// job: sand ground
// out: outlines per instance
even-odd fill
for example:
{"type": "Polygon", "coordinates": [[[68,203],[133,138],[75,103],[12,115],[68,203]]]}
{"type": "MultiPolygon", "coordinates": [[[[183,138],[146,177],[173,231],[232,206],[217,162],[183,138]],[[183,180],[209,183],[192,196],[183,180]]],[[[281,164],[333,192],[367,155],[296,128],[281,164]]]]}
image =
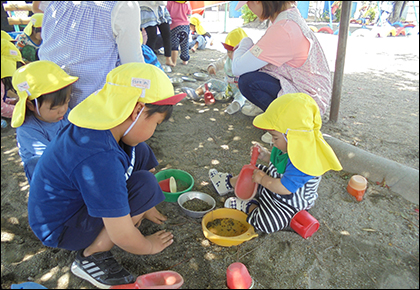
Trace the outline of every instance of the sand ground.
{"type": "MultiPolygon", "coordinates": [[[[269,235],[260,233],[258,237],[237,246],[221,247],[205,239],[201,227],[201,220],[185,216],[176,203],[163,202],[157,208],[169,218],[164,225],[156,225],[146,220],[139,228],[145,235],[163,228],[172,231],[175,237],[173,244],[161,253],[151,256],[137,256],[126,253],[116,247],[112,250],[117,260],[136,276],[155,271],[170,269],[181,274],[184,279],[183,289],[226,288],[226,269],[231,263],[239,261],[245,264],[254,280],[254,289],[287,288],[362,288],[367,289],[396,288],[419,289],[419,206],[412,203],[382,186],[370,181],[363,201],[358,202],[345,191],[350,174],[343,172],[326,172],[319,188],[319,198],[310,212],[320,223],[320,228],[311,238],[304,239],[294,232],[286,231],[269,235]]],[[[338,123],[329,122],[329,111],[323,118],[322,132],[377,155],[419,169],[419,37],[349,38],[338,123]]],[[[249,164],[249,149],[253,142],[259,142],[263,132],[252,126],[252,118],[239,113],[230,116],[223,111],[228,104],[218,103],[207,107],[203,101],[184,100],[176,106],[172,118],[160,126],[148,143],[153,149],[160,163],[157,169],[174,168],[185,170],[193,176],[195,181],[193,189],[207,193],[216,199],[218,208],[223,207],[224,197],[218,196],[208,178],[208,170],[213,167],[223,172],[238,173],[244,164],[249,164]]],[[[76,253],[65,250],[47,248],[40,243],[29,228],[27,214],[28,185],[21,165],[15,138],[15,129],[2,129],[1,210],[1,288],[10,288],[11,284],[33,281],[50,288],[91,289],[95,287],[73,275],[69,270],[76,253]]],[[[211,62],[225,54],[220,44],[227,34],[214,33],[214,46],[192,54],[188,66],[178,64],[168,76],[186,76],[205,68],[211,62]]],[[[338,36],[318,34],[333,73],[334,72],[338,36]]],[[[261,35],[261,29],[246,29],[255,42],[261,35]]],[[[195,88],[200,82],[182,84],[195,88]]],[[[223,72],[215,77],[223,79],[223,72]]],[[[163,56],[158,57],[164,63],[163,56]]]]}

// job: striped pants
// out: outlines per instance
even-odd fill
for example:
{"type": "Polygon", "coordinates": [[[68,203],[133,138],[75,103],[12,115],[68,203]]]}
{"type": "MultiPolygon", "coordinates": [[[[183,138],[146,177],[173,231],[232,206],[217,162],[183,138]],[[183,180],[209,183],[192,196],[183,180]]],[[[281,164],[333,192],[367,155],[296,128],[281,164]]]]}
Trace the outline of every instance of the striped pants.
{"type": "MultiPolygon", "coordinates": [[[[310,180],[302,187],[290,196],[285,197],[272,192],[259,184],[256,199],[260,205],[248,215],[247,222],[250,224],[257,230],[267,233],[271,233],[280,231],[289,226],[291,221],[295,214],[301,210],[307,210],[312,207],[318,196],[317,190],[322,177],[318,176],[310,180]]],[[[277,178],[281,178],[282,175],[278,173],[276,168],[270,163],[269,167],[262,165],[258,165],[259,169],[264,171],[272,177],[277,178]]]]}

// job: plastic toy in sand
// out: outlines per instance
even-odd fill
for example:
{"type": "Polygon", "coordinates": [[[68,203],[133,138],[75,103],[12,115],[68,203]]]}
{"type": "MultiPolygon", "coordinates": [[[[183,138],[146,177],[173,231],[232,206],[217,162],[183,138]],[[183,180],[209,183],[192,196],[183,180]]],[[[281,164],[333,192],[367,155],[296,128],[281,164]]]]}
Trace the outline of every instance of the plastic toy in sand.
{"type": "Polygon", "coordinates": [[[319,32],[318,31],[318,28],[314,26],[309,26],[310,29],[315,33],[319,32]]]}
{"type": "Polygon", "coordinates": [[[323,27],[318,30],[318,33],[322,33],[333,34],[333,32],[331,28],[327,26],[325,27],[323,27]]]}

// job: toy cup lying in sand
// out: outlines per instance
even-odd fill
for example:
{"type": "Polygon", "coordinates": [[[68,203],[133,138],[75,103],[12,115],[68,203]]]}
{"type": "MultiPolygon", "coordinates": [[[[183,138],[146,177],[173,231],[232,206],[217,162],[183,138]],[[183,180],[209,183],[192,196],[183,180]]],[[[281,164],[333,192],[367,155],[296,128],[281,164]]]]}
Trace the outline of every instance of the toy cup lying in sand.
{"type": "Polygon", "coordinates": [[[182,285],[184,281],[183,277],[179,273],[172,271],[168,270],[166,271],[162,271],[154,272],[142,275],[138,277],[134,283],[111,286],[110,289],[179,289],[182,285]]]}
{"type": "Polygon", "coordinates": [[[254,146],[253,149],[250,164],[243,166],[238,176],[234,191],[237,197],[243,200],[248,200],[252,199],[255,195],[258,187],[258,184],[252,181],[252,177],[253,173],[256,168],[256,163],[259,154],[258,147],[254,146]]]}
{"type": "Polygon", "coordinates": [[[253,284],[253,280],[250,275],[245,265],[239,262],[235,262],[235,263],[230,264],[228,268],[227,269],[227,285],[229,289],[248,289],[252,288],[253,284]]]}
{"type": "Polygon", "coordinates": [[[367,182],[366,178],[360,175],[353,175],[349,181],[348,184],[347,189],[348,193],[355,197],[357,201],[361,201],[363,198],[365,191],[367,187],[367,182]]]}
{"type": "Polygon", "coordinates": [[[320,225],[318,221],[310,214],[305,210],[302,210],[295,214],[295,215],[292,219],[290,225],[292,229],[305,239],[313,235],[318,229],[320,225]]]}

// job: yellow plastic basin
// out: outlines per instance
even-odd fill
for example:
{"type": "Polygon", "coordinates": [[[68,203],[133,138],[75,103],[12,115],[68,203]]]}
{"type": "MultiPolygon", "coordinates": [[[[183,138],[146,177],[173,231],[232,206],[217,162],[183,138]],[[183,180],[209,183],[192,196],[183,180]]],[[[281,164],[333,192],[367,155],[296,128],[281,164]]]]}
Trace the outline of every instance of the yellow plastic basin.
{"type": "Polygon", "coordinates": [[[228,247],[240,244],[253,238],[258,237],[258,235],[255,231],[253,226],[249,224],[246,220],[247,216],[244,212],[234,209],[226,208],[221,208],[212,211],[206,214],[202,219],[202,227],[204,236],[212,242],[218,245],[228,247]],[[222,219],[225,218],[230,218],[240,222],[248,229],[244,233],[236,236],[226,237],[228,236],[221,236],[213,233],[207,228],[207,224],[217,219],[222,219]]]}

